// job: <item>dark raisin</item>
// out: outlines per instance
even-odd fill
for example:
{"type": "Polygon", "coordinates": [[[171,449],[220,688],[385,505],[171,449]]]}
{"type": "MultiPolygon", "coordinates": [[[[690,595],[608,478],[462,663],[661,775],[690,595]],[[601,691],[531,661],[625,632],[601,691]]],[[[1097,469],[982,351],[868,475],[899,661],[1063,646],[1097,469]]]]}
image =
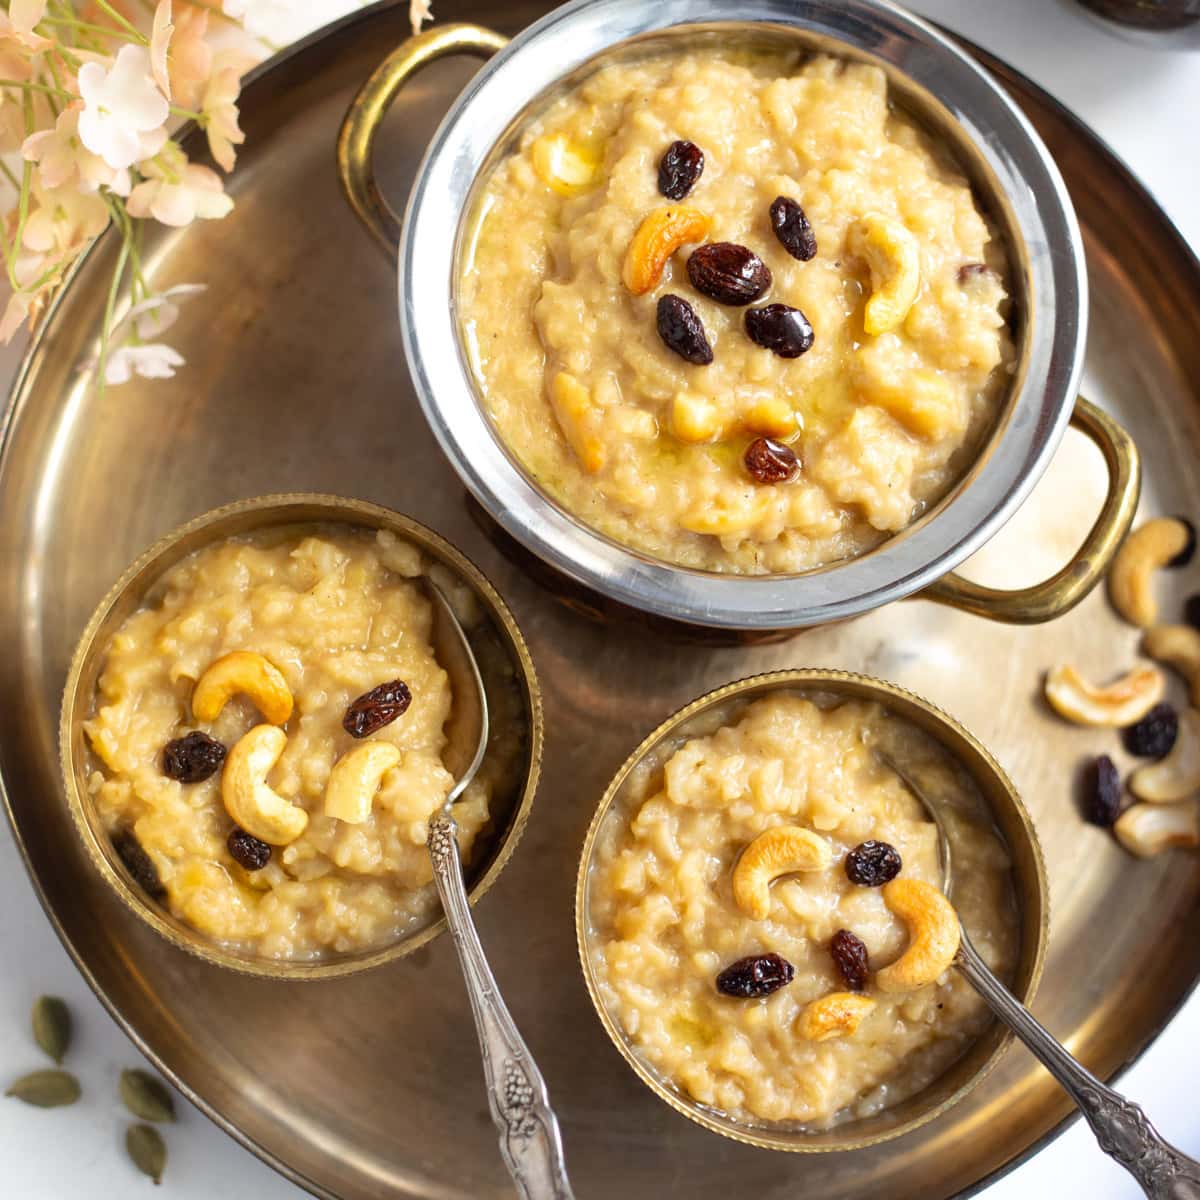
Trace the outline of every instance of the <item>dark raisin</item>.
{"type": "Polygon", "coordinates": [[[136,883],[150,896],[160,900],[166,897],[166,889],[162,883],[155,864],[132,831],[127,829],[113,833],[112,842],[114,850],[136,883]]]}
{"type": "Polygon", "coordinates": [[[687,196],[702,174],[705,161],[703,152],[693,142],[678,139],[670,145],[661,158],[658,171],[658,185],[660,193],[670,199],[678,201],[687,196]]]}
{"type": "Polygon", "coordinates": [[[766,484],[783,483],[793,480],[800,472],[800,462],[795,453],[787,446],[772,439],[761,437],[751,442],[745,453],[744,460],[747,471],[758,482],[766,484]]]}
{"type": "Polygon", "coordinates": [[[1178,733],[1178,717],[1174,708],[1166,702],[1155,705],[1141,720],[1123,730],[1123,743],[1129,753],[1139,757],[1164,758],[1174,746],[1178,733]]]}
{"type": "Polygon", "coordinates": [[[1167,562],[1166,566],[1170,568],[1180,568],[1188,566],[1192,561],[1195,555],[1197,547],[1197,532],[1194,523],[1188,518],[1180,516],[1174,518],[1185,526],[1187,533],[1187,538],[1184,548],[1167,562]]]}
{"type": "Polygon", "coordinates": [[[961,265],[957,272],[957,280],[960,285],[964,285],[979,277],[986,275],[989,271],[987,265],[981,262],[974,262],[961,265]]]}
{"type": "Polygon", "coordinates": [[[901,856],[895,848],[886,842],[868,840],[861,843],[849,852],[845,860],[845,872],[850,881],[858,886],[877,887],[886,884],[899,875],[902,868],[901,856]]]}
{"type": "Polygon", "coordinates": [[[694,287],[705,296],[725,305],[741,306],[757,301],[772,284],[771,272],[762,260],[746,247],[733,243],[719,242],[703,245],[691,255],[687,263],[688,275],[694,287]]]}
{"type": "Polygon", "coordinates": [[[665,293],[659,300],[657,306],[657,329],[661,339],[666,346],[688,362],[697,365],[707,365],[713,361],[713,354],[700,319],[690,304],[678,296],[665,293]]]}
{"type": "Polygon", "coordinates": [[[802,311],[787,305],[777,303],[746,311],[744,318],[745,331],[753,342],[783,358],[791,359],[799,357],[813,347],[814,333],[811,325],[802,311]]]}
{"type": "Polygon", "coordinates": [[[1185,601],[1184,610],[1184,618],[1187,623],[1196,628],[1200,629],[1200,592],[1191,596],[1185,601]]]}
{"type": "Polygon", "coordinates": [[[808,261],[814,258],[817,252],[817,244],[815,234],[800,204],[791,198],[780,195],[771,203],[769,211],[771,225],[779,241],[791,256],[801,261],[808,261]]]}
{"type": "Polygon", "coordinates": [[[182,783],[196,783],[210,778],[221,766],[226,756],[226,747],[220,742],[200,731],[193,731],[182,737],[171,741],[163,748],[162,769],[167,776],[182,783]]]}
{"type": "Polygon", "coordinates": [[[851,932],[843,929],[836,932],[830,943],[830,951],[836,966],[847,987],[853,991],[863,991],[866,985],[869,971],[868,952],[864,942],[851,932]]]}
{"type": "Polygon", "coordinates": [[[1120,814],[1122,787],[1119,773],[1112,759],[1107,755],[1100,755],[1090,764],[1086,773],[1083,803],[1083,814],[1086,820],[1093,824],[1104,827],[1110,827],[1120,814]]]}
{"type": "Polygon", "coordinates": [[[272,846],[258,839],[239,827],[235,827],[230,833],[227,840],[227,847],[234,860],[248,872],[259,871],[267,865],[272,855],[272,846]]]}
{"type": "Polygon", "coordinates": [[[358,697],[347,709],[342,724],[346,732],[356,738],[365,738],[399,718],[409,707],[412,697],[408,686],[402,681],[397,679],[382,684],[358,697]]]}
{"type": "Polygon", "coordinates": [[[717,990],[726,995],[739,998],[756,998],[769,995],[791,982],[794,976],[794,968],[788,961],[773,952],[742,958],[720,972],[716,979],[717,990]]]}

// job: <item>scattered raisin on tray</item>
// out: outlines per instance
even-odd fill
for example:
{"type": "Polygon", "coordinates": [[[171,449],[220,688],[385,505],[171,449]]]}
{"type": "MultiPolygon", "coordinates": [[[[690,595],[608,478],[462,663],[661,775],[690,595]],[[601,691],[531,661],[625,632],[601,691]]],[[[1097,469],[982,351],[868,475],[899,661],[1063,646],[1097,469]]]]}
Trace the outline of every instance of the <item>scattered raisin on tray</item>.
{"type": "Polygon", "coordinates": [[[1120,814],[1122,786],[1119,773],[1112,759],[1107,755],[1100,755],[1090,765],[1086,773],[1083,803],[1083,815],[1088,822],[1103,827],[1110,827],[1120,814]]]}
{"type": "Polygon", "coordinates": [[[814,340],[813,328],[803,312],[788,305],[777,303],[747,310],[744,317],[745,330],[751,341],[781,357],[788,359],[800,357],[812,347],[814,340]]]}
{"type": "Polygon", "coordinates": [[[902,860],[898,851],[889,843],[873,840],[865,840],[849,852],[845,860],[845,872],[850,881],[858,886],[873,887],[882,886],[898,876],[902,868],[902,860]]]}
{"type": "Polygon", "coordinates": [[[767,996],[791,982],[794,976],[794,967],[778,954],[766,953],[742,958],[720,972],[716,978],[717,990],[726,995],[738,998],[755,998],[767,996]]]}
{"type": "Polygon", "coordinates": [[[1139,757],[1164,758],[1174,746],[1178,733],[1178,717],[1174,708],[1168,703],[1163,702],[1155,705],[1142,719],[1123,730],[1123,741],[1127,752],[1139,757]]]}
{"type": "Polygon", "coordinates": [[[167,893],[154,863],[132,830],[125,829],[112,834],[112,843],[116,853],[135,881],[147,894],[156,899],[164,899],[167,893]]]}
{"type": "Polygon", "coordinates": [[[864,943],[853,933],[844,929],[836,931],[830,943],[830,951],[835,964],[848,989],[852,991],[864,991],[867,982],[869,969],[868,952],[864,943]]]}
{"type": "Polygon", "coordinates": [[[669,293],[662,295],[657,304],[657,330],[663,343],[686,361],[695,365],[707,365],[713,361],[713,354],[702,323],[692,306],[680,297],[669,293]]]}
{"type": "Polygon", "coordinates": [[[769,213],[771,225],[779,241],[791,256],[801,261],[810,261],[817,254],[817,243],[815,234],[800,204],[791,198],[780,195],[770,204],[769,213]]]}
{"type": "Polygon", "coordinates": [[[670,199],[678,201],[688,195],[702,174],[705,160],[702,150],[692,142],[678,139],[670,145],[660,160],[658,172],[658,187],[661,194],[670,199]]]}
{"type": "Polygon", "coordinates": [[[227,846],[233,859],[248,872],[259,871],[267,865],[272,855],[272,846],[258,839],[239,827],[235,827],[230,833],[227,840],[227,846]]]}
{"type": "Polygon", "coordinates": [[[354,738],[365,738],[399,718],[408,708],[412,699],[411,691],[404,682],[398,679],[381,684],[360,696],[350,704],[344,716],[342,724],[345,731],[354,738]]]}
{"type": "Polygon", "coordinates": [[[761,297],[772,284],[772,275],[765,263],[747,247],[735,243],[717,242],[701,246],[689,258],[687,264],[688,276],[696,290],[719,303],[732,306],[740,306],[752,303],[761,297]]]}
{"type": "Polygon", "coordinates": [[[1196,628],[1200,629],[1200,592],[1191,596],[1185,601],[1184,610],[1184,618],[1187,623],[1196,628]]]}
{"type": "Polygon", "coordinates": [[[162,759],[162,769],[169,778],[184,783],[197,783],[210,778],[223,765],[227,752],[225,745],[201,731],[193,731],[169,742],[164,748],[162,759]]]}
{"type": "Polygon", "coordinates": [[[757,482],[768,484],[789,482],[797,476],[800,470],[800,463],[796,454],[786,445],[769,438],[761,437],[751,442],[744,455],[744,461],[747,471],[757,482]]]}
{"type": "Polygon", "coordinates": [[[1166,566],[1170,568],[1182,568],[1188,566],[1195,556],[1197,545],[1197,533],[1195,524],[1188,518],[1176,515],[1175,519],[1184,525],[1187,531],[1187,540],[1183,549],[1177,554],[1167,561],[1166,566]]]}

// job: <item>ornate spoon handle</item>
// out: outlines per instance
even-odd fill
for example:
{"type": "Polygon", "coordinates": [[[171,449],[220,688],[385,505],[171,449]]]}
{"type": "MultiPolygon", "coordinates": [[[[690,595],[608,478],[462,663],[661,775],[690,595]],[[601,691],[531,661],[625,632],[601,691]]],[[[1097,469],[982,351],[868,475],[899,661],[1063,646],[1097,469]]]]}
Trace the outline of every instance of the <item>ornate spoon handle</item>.
{"type": "Polygon", "coordinates": [[[1131,1173],[1150,1200],[1200,1200],[1200,1164],[1166,1142],[1152,1126],[1141,1108],[1095,1078],[1015,999],[986,966],[964,933],[956,965],[993,1011],[1035,1055],[1078,1105],[1091,1127],[1101,1149],[1131,1173]]]}
{"type": "Polygon", "coordinates": [[[430,819],[429,846],[437,889],[443,905],[466,982],[479,1039],[493,1120],[499,1131],[502,1156],[523,1200],[574,1200],[567,1176],[558,1123],[551,1107],[545,1082],[502,1000],[473,923],[465,889],[453,816],[443,812],[430,819]]]}

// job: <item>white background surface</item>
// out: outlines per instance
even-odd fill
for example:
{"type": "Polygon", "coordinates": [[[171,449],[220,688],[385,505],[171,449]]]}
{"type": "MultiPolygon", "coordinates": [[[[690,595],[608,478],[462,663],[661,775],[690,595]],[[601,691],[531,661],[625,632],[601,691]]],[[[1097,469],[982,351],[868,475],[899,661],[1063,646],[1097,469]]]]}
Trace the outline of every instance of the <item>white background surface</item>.
{"type": "MultiPolygon", "coordinates": [[[[53,993],[66,997],[76,1017],[76,1038],[68,1064],[82,1078],[84,1098],[74,1109],[45,1112],[0,1099],[0,1196],[7,1200],[101,1200],[140,1195],[151,1186],[128,1166],[121,1145],[126,1122],[115,1096],[119,1069],[137,1064],[139,1056],[79,978],[38,905],[6,826],[0,823],[0,1091],[15,1076],[44,1064],[28,1033],[28,1011],[36,994],[53,993]]],[[[1200,43],[1180,49],[1178,37],[1152,42],[1119,38],[1068,0],[916,0],[912,8],[966,35],[1024,71],[1095,127],[1152,190],[1193,246],[1200,246],[1200,43]]],[[[176,1200],[298,1200],[304,1194],[272,1172],[181,1099],[179,1124],[166,1130],[170,1153],[167,1187],[176,1200]]],[[[1122,1083],[1123,1090],[1142,1103],[1165,1134],[1190,1153],[1200,1156],[1200,1113],[1194,1082],[1200,1031],[1200,997],[1186,1009],[1122,1083]]],[[[986,1192],[987,1200],[1065,1200],[1087,1194],[1089,1200],[1131,1200],[1141,1192],[1097,1150],[1081,1122],[1048,1149],[986,1192]]],[[[16,363],[12,354],[0,358],[0,382],[5,385],[16,363]]],[[[352,6],[342,0],[328,0],[330,12],[352,6]]]]}

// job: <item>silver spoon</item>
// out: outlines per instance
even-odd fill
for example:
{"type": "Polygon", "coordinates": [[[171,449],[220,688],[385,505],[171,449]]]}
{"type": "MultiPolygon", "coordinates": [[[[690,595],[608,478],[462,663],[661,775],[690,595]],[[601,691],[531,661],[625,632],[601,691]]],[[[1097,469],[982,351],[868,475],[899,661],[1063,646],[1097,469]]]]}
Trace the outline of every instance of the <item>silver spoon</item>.
{"type": "Polygon", "coordinates": [[[432,643],[438,661],[450,677],[454,703],[446,728],[447,745],[442,758],[456,781],[442,809],[429,821],[428,844],[437,888],[465,978],[481,1049],[492,1117],[500,1134],[500,1151],[520,1195],[525,1200],[574,1200],[566,1172],[560,1132],[543,1077],[501,997],[473,923],[464,882],[452,806],[473,779],[483,759],[488,741],[488,713],[485,689],[476,660],[463,629],[444,593],[431,579],[420,578],[433,609],[432,643]]]}
{"type": "MultiPolygon", "coordinates": [[[[981,959],[960,922],[961,941],[954,963],[999,1019],[1020,1039],[1062,1086],[1086,1118],[1101,1149],[1126,1169],[1152,1200],[1200,1200],[1200,1164],[1166,1142],[1153,1127],[1140,1107],[1094,1077],[1055,1039],[1005,987],[981,959]]],[[[943,892],[949,895],[952,881],[951,849],[942,814],[911,776],[878,748],[875,753],[919,801],[937,829],[943,892]]]]}

